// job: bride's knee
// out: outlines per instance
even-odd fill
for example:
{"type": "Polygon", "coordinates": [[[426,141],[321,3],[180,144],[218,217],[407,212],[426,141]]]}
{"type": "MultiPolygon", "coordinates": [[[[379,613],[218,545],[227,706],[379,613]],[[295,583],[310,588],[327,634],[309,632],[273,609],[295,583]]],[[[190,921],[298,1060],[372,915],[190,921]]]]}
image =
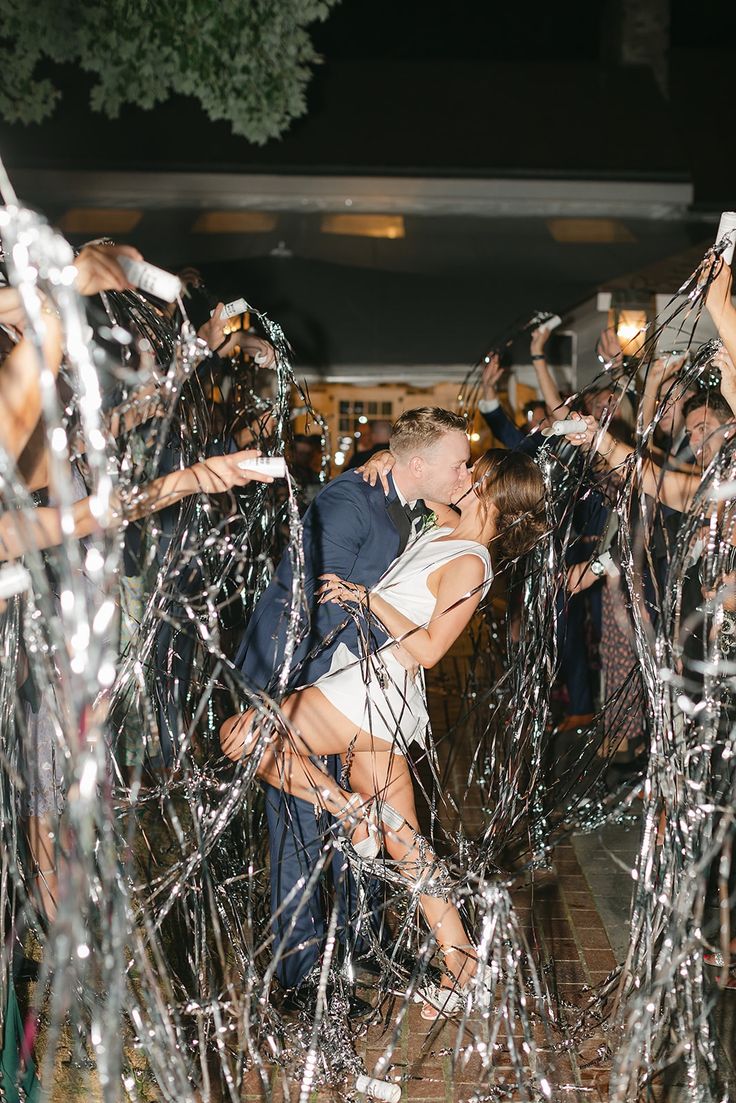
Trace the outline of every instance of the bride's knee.
{"type": "Polygon", "coordinates": [[[253,715],[253,709],[244,713],[234,715],[225,720],[221,726],[219,735],[222,752],[230,759],[236,762],[241,760],[248,751],[246,744],[251,742],[250,738],[253,715]]]}

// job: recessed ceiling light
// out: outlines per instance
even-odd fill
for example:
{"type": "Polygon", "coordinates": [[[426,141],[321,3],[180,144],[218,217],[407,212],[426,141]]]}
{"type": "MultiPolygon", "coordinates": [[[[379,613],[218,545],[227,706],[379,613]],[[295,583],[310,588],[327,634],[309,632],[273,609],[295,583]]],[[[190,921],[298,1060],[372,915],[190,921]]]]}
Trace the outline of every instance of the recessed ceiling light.
{"type": "Polygon", "coordinates": [[[262,233],[273,231],[276,227],[278,218],[277,213],[256,211],[208,211],[200,213],[192,228],[193,233],[216,233],[239,234],[262,233]]]}
{"type": "Polygon", "coordinates": [[[142,210],[123,208],[76,208],[66,211],[59,221],[59,227],[64,233],[97,234],[129,233],[137,226],[143,215],[142,210]]]}
{"type": "Polygon", "coordinates": [[[636,241],[636,237],[625,223],[614,219],[600,218],[557,218],[547,220],[547,227],[554,240],[561,243],[590,244],[632,243],[636,241]]]}
{"type": "Polygon", "coordinates": [[[403,238],[405,234],[405,229],[403,216],[399,216],[376,214],[332,214],[323,216],[321,222],[321,229],[322,233],[352,236],[364,236],[376,238],[393,239],[403,238]]]}

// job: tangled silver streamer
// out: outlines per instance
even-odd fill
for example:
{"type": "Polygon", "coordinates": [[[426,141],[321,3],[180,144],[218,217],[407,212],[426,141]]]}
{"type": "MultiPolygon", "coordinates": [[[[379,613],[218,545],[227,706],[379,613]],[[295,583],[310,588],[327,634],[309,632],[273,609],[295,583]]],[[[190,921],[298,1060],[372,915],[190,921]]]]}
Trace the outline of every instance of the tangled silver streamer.
{"type": "MultiPolygon", "coordinates": [[[[652,424],[638,426],[633,458],[614,480],[596,462],[554,439],[539,453],[548,499],[548,534],[509,580],[525,611],[515,644],[495,621],[490,601],[470,629],[471,655],[458,681],[444,688],[461,706],[414,778],[430,809],[424,878],[412,883],[388,862],[361,863],[335,825],[326,826],[318,862],[297,892],[305,902],[329,873],[336,882],[353,871],[359,892],[355,920],[380,970],[372,989],[383,1050],[375,1068],[366,1069],[355,1045],[367,1029],[348,1020],[355,963],[338,949],[338,908],[331,906],[310,1008],[291,1016],[281,1002],[271,944],[263,801],[256,780],[258,757],[273,738],[293,738],[278,704],[287,689],[306,602],[296,488],[258,485],[215,498],[195,495],[166,511],[120,526],[113,514],[131,512],[166,457],[178,469],[205,459],[242,431],[265,452],[282,453],[290,438],[293,374],[290,349],[278,325],[261,315],[257,325],[275,352],[269,382],[246,360],[216,363],[180,308],[169,315],[134,292],[108,293],[94,331],[73,288],[71,248],[38,215],[19,205],[6,186],[0,227],[10,280],[19,289],[40,361],[44,326],[40,292],[62,319],[68,399],[41,367],[44,429],[64,539],[48,553],[27,552],[33,591],[10,600],[3,615],[0,714],[2,721],[2,1009],[11,1007],[14,967],[21,949],[43,948],[19,1043],[21,1057],[36,1051],[44,1097],[50,1099],[61,1066],[94,1066],[103,1099],[188,1101],[271,1093],[276,1068],[301,1102],[323,1085],[350,1099],[364,1071],[384,1081],[397,1077],[401,1031],[432,970],[437,943],[421,925],[419,895],[429,892],[457,903],[477,941],[478,966],[447,1048],[457,1070],[478,1058],[477,1100],[576,1098],[553,1059],[603,1027],[613,1060],[612,1099],[629,1103],[666,1067],[682,1057],[694,1100],[725,1100],[714,1048],[711,999],[703,977],[706,883],[715,867],[722,897],[720,948],[727,950],[734,803],[732,698],[736,666],[727,628],[734,509],[728,488],[736,483],[736,448],[721,449],[679,524],[654,618],[642,587],[658,505],[642,493],[646,449],[670,401],[700,374],[713,349],[694,354],[658,405],[652,424]],[[574,509],[594,489],[620,518],[616,541],[640,674],[649,749],[645,775],[620,793],[603,793],[598,783],[606,751],[601,727],[593,724],[560,771],[549,753],[550,694],[556,671],[555,624],[574,509]],[[634,809],[641,791],[642,843],[634,874],[630,948],[625,964],[580,1014],[557,996],[553,976],[539,967],[513,907],[514,891],[529,871],[546,867],[556,844],[574,830],[589,831],[634,809]],[[34,732],[16,695],[25,662],[50,715],[60,796],[51,820],[57,886],[54,911],[39,908],[37,867],[20,817],[21,798],[33,784],[34,732]],[[288,642],[273,698],[252,692],[230,660],[237,638],[283,551],[292,558],[293,574],[288,642]],[[223,718],[247,706],[258,712],[259,744],[237,768],[223,762],[216,733],[223,718]],[[366,884],[370,872],[380,875],[393,933],[389,948],[371,931],[366,884]],[[81,543],[74,536],[75,473],[82,469],[100,531],[81,543]],[[440,825],[472,792],[479,798],[481,827],[444,832],[440,825]],[[696,561],[703,581],[703,609],[683,615],[682,582],[696,561]],[[450,791],[460,731],[471,747],[463,794],[450,791]],[[113,397],[120,432],[112,434],[106,415],[113,397]],[[136,536],[136,570],[126,565],[126,547],[136,536]]],[[[637,362],[618,369],[619,402],[636,370],[653,358],[659,331],[674,322],[691,335],[707,289],[710,257],[651,331],[637,362]]],[[[0,455],[2,506],[28,528],[35,506],[10,455],[0,455]]],[[[602,705],[623,732],[632,703],[619,691],[602,705]]],[[[473,409],[480,365],[468,377],[462,403],[473,409]]],[[[546,316],[536,315],[513,332],[529,332],[546,316]]]]}

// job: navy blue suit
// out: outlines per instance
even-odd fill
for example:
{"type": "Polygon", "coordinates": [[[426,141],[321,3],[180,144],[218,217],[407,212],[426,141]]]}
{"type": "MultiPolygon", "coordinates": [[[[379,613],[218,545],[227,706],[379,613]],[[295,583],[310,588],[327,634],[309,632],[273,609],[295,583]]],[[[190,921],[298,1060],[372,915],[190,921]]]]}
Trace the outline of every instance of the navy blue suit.
{"type": "MultiPolygon", "coordinates": [[[[306,601],[312,619],[302,618],[303,637],[295,651],[289,689],[307,685],[329,669],[333,650],[341,641],[358,654],[357,627],[335,603],[316,604],[315,594],[321,574],[334,573],[341,578],[372,587],[406,543],[411,524],[392,483],[387,497],[379,483],[373,488],[353,472],[347,472],[326,486],[317,496],[305,514],[303,539],[306,601]],[[344,622],[345,627],[327,647],[321,647],[322,641],[344,622]]],[[[281,954],[276,973],[284,986],[290,988],[300,983],[318,959],[325,933],[325,920],[318,886],[305,905],[298,891],[290,902],[286,898],[300,879],[309,877],[320,855],[324,824],[316,820],[313,805],[266,785],[266,806],[269,826],[272,922],[275,953],[281,954]]],[[[290,557],[285,554],[250,620],[235,660],[251,687],[268,690],[277,679],[283,660],[291,594],[292,572],[290,557]]],[[[353,903],[338,891],[342,931],[347,934],[353,903]]],[[[327,764],[336,778],[342,765],[338,756],[331,756],[327,764]]],[[[354,888],[351,877],[338,877],[349,898],[354,888]]],[[[333,874],[339,873],[339,862],[333,858],[333,874]]],[[[378,643],[386,639],[376,633],[378,643]]]]}
{"type": "Polygon", "coordinates": [[[541,435],[538,443],[536,439],[539,434],[530,435],[524,434],[508,415],[500,404],[493,411],[481,411],[481,415],[484,419],[495,437],[506,447],[510,449],[516,449],[527,452],[536,451],[544,441],[541,435]]]}

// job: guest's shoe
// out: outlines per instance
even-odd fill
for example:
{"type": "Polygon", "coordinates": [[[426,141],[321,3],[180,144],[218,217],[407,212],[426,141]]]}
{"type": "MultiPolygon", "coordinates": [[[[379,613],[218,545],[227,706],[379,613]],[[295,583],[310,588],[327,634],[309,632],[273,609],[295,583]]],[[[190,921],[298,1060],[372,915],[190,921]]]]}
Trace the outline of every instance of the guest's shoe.
{"type": "Polygon", "coordinates": [[[572,714],[567,716],[556,726],[555,731],[559,733],[574,731],[589,727],[595,719],[595,713],[588,714],[572,714]]]}
{"type": "Polygon", "coordinates": [[[736,951],[733,951],[727,960],[722,951],[713,951],[715,952],[705,951],[702,956],[703,963],[708,966],[721,969],[727,966],[730,968],[736,967],[736,951]]]}

